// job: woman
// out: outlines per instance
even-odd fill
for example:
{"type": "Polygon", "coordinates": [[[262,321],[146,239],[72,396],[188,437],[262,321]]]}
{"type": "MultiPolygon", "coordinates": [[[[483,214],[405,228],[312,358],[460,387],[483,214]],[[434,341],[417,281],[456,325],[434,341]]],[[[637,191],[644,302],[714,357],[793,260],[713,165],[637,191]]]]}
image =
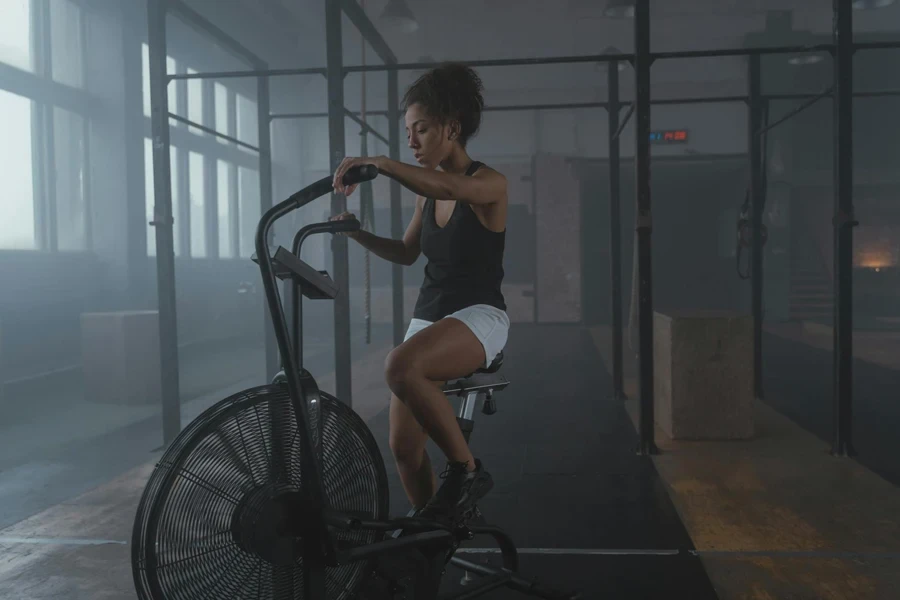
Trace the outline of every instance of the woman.
{"type": "MultiPolygon", "coordinates": [[[[374,254],[395,263],[411,266],[423,252],[428,260],[424,279],[405,341],[390,353],[386,362],[386,379],[392,392],[390,407],[390,444],[405,491],[420,517],[458,519],[494,486],[490,475],[470,452],[451,405],[440,389],[444,382],[463,377],[491,363],[507,342],[509,322],[501,289],[507,208],[507,182],[503,175],[469,157],[465,146],[481,125],[483,83],[470,67],[448,63],[423,75],[405,92],[404,101],[408,144],[421,168],[384,158],[346,158],[334,174],[334,190],[349,196],[357,186],[343,187],[341,179],[349,167],[373,163],[379,171],[417,194],[415,211],[402,240],[385,239],[364,231],[349,235],[374,254]],[[425,446],[429,435],[446,456],[448,464],[439,490],[425,446]]],[[[334,219],[353,217],[347,212],[334,219]]]]}

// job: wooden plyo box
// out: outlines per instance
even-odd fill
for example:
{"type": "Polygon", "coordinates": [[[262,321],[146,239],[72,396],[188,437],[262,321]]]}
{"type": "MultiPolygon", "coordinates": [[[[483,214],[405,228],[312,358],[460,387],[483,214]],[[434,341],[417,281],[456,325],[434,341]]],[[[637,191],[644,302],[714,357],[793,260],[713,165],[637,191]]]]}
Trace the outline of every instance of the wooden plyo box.
{"type": "Polygon", "coordinates": [[[656,422],[672,440],[735,440],[751,438],[754,433],[753,410],[754,395],[753,372],[753,320],[749,314],[722,311],[672,311],[654,313],[654,406],[656,422]]]}

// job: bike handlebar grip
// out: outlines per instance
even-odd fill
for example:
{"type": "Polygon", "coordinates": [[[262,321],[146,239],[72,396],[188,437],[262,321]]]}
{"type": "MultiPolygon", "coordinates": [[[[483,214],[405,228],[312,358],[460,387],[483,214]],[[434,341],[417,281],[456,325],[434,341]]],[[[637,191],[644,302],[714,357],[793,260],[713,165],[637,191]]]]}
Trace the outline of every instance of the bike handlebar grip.
{"type": "Polygon", "coordinates": [[[342,179],[342,183],[346,186],[353,185],[372,180],[376,178],[378,174],[377,166],[370,164],[353,167],[346,172],[342,179]]]}
{"type": "Polygon", "coordinates": [[[353,232],[358,231],[361,227],[360,221],[356,219],[343,219],[341,220],[333,221],[329,223],[329,230],[334,233],[343,232],[353,232]]]}

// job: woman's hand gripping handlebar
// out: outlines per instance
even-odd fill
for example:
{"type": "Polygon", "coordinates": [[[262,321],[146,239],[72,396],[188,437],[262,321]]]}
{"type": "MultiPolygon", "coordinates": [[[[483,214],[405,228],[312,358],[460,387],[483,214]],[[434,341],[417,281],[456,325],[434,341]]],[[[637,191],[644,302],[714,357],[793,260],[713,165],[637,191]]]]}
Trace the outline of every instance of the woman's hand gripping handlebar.
{"type": "MultiPolygon", "coordinates": [[[[376,166],[372,164],[362,164],[350,168],[345,171],[341,179],[343,185],[343,189],[349,189],[354,188],[360,183],[374,179],[379,174],[376,166]]],[[[346,211],[338,215],[331,217],[329,220],[332,224],[329,230],[337,234],[344,234],[352,238],[357,238],[360,228],[360,222],[354,214],[348,211],[346,211]]],[[[338,172],[335,175],[335,183],[337,181],[338,172]]],[[[335,185],[336,191],[339,187],[335,185]]]]}

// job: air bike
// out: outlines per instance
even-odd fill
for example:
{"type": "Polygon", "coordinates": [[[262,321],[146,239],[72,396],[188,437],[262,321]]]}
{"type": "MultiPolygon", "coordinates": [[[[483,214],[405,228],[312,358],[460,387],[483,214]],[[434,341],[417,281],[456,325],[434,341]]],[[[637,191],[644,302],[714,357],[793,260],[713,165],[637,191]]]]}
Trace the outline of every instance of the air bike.
{"type": "MultiPolygon", "coordinates": [[[[267,599],[280,600],[461,600],[475,598],[504,587],[544,599],[575,600],[581,595],[550,590],[517,575],[518,561],[515,545],[502,530],[485,524],[479,512],[452,526],[410,516],[389,520],[389,487],[382,455],[366,423],[350,408],[322,390],[302,365],[301,298],[334,299],[339,290],[326,272],[316,270],[299,258],[302,241],[311,234],[353,231],[360,227],[357,220],[309,224],[296,234],[291,252],[281,246],[271,255],[267,243],[273,222],[333,190],[331,177],[326,177],[300,191],[263,214],[256,233],[256,256],[283,366],[290,365],[272,383],[240,392],[213,405],[187,426],[167,448],[148,481],[137,509],[132,536],[132,565],[136,591],[141,600],[267,599]],[[479,555],[496,556],[503,564],[496,566],[463,560],[454,554],[478,535],[494,539],[496,547],[479,548],[479,555]],[[458,592],[441,594],[440,582],[450,564],[465,573],[458,592]],[[293,340],[284,314],[276,277],[293,293],[293,340]]],[[[459,422],[468,439],[473,427],[473,412],[480,401],[484,414],[496,412],[493,394],[509,384],[498,372],[502,357],[488,368],[445,386],[446,395],[460,397],[459,422]]],[[[376,178],[377,170],[371,165],[349,171],[343,181],[348,186],[376,178]]]]}

